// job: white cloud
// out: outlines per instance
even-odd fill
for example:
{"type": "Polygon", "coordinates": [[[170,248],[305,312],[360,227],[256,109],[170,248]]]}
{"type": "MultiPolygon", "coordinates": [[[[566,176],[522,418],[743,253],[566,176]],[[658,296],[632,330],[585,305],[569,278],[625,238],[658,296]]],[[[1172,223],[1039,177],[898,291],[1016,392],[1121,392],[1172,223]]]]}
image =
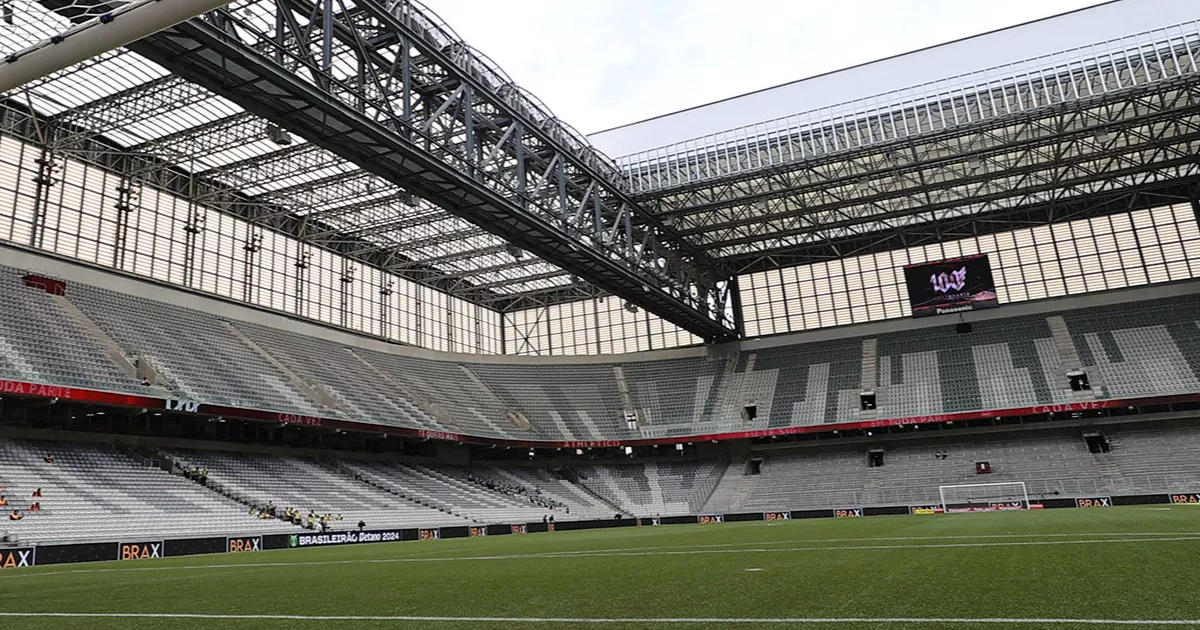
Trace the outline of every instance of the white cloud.
{"type": "Polygon", "coordinates": [[[1099,3],[1095,0],[851,0],[611,0],[596,3],[575,0],[425,0],[469,44],[488,55],[516,81],[543,101],[562,119],[583,132],[589,133],[830,71],[1099,3]]]}

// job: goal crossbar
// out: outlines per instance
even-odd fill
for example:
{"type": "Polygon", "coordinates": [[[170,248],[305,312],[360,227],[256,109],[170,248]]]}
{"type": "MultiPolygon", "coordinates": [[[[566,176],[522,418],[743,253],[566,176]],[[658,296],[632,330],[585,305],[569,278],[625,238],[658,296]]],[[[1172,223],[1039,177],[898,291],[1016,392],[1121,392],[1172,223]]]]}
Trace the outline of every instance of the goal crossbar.
{"type": "Polygon", "coordinates": [[[938,487],[943,513],[1029,509],[1030,505],[1025,482],[1000,482],[994,483],[947,485],[938,487]]]}

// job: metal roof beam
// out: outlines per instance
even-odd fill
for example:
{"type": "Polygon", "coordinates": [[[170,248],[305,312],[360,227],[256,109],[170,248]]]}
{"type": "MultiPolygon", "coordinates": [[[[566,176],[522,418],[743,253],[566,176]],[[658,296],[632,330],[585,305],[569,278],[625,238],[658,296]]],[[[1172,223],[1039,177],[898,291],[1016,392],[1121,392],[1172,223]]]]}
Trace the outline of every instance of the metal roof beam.
{"type": "MultiPolygon", "coordinates": [[[[446,46],[430,43],[448,35],[411,3],[383,4],[373,0],[358,1],[359,15],[339,13],[321,17],[340,26],[335,47],[327,36],[322,46],[259,29],[259,21],[221,10],[133,43],[134,50],[318,145],[477,224],[708,339],[727,339],[737,334],[737,324],[725,307],[729,298],[728,272],[635,204],[624,191],[617,169],[527,97],[506,87],[512,82],[467,49],[456,59],[446,46]],[[431,108],[403,84],[413,71],[429,76],[432,68],[468,87],[455,106],[431,108]],[[475,118],[489,117],[497,128],[519,124],[502,146],[503,165],[486,163],[475,118]],[[557,152],[559,168],[544,179],[526,169],[527,155],[548,149],[557,152]],[[365,41],[388,30],[398,34],[397,46],[365,52],[365,41]],[[263,51],[243,45],[243,34],[258,32],[263,51]],[[303,77],[279,62],[278,57],[297,61],[305,68],[303,77]],[[598,184],[590,199],[579,198],[585,180],[598,184]],[[568,218],[581,205],[587,209],[584,223],[568,218]],[[419,50],[424,66],[414,66],[412,50],[419,50]],[[380,56],[394,59],[389,68],[377,65],[380,56]]],[[[255,10],[302,22],[321,11],[309,3],[309,12],[294,11],[295,1],[255,3],[255,10]]],[[[41,0],[53,7],[66,0],[41,0]]]]}

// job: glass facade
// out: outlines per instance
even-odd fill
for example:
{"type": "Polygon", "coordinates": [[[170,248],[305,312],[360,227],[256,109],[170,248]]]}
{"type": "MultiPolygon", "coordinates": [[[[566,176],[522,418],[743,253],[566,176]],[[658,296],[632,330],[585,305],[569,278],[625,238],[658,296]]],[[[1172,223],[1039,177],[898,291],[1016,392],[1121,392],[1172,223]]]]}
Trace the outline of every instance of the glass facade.
{"type": "Polygon", "coordinates": [[[877,321],[910,316],[902,266],[980,253],[989,254],[1001,304],[1117,289],[1200,277],[1200,227],[1193,207],[1186,203],[1030,228],[906,249],[751,274],[740,278],[746,333],[750,337],[877,321]]]}
{"type": "Polygon", "coordinates": [[[0,239],[208,293],[417,346],[444,351],[483,353],[502,353],[499,313],[325,250],[311,248],[286,235],[255,229],[247,222],[150,186],[134,186],[122,192],[123,179],[94,165],[72,159],[56,159],[44,166],[41,149],[7,135],[0,137],[0,239]],[[37,201],[39,187],[48,188],[40,214],[37,201]]]}
{"type": "MultiPolygon", "coordinates": [[[[442,351],[549,356],[628,353],[698,344],[700,339],[614,297],[501,313],[443,293],[274,232],[256,230],[246,222],[147,185],[122,191],[123,180],[99,167],[69,158],[42,165],[43,153],[33,145],[5,135],[0,146],[0,239],[411,345],[442,351]],[[48,187],[40,221],[36,222],[38,187],[48,187]]],[[[903,265],[978,253],[989,254],[1002,304],[1200,277],[1200,228],[1191,204],[1177,204],[912,248],[749,274],[739,278],[746,332],[751,337],[847,325],[909,316],[902,270],[903,265]]]]}

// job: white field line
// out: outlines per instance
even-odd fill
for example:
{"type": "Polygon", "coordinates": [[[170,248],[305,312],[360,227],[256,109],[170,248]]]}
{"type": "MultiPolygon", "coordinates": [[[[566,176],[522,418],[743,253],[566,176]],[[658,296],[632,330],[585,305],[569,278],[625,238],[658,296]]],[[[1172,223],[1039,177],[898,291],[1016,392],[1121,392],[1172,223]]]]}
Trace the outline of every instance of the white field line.
{"type": "Polygon", "coordinates": [[[875,545],[779,547],[763,547],[743,549],[628,550],[620,549],[598,550],[587,552],[561,552],[432,558],[393,558],[320,561],[236,563],[193,565],[122,567],[53,571],[19,570],[0,576],[0,580],[26,577],[160,571],[319,566],[370,564],[422,563],[566,558],[664,556],[840,551],[1006,547],[1105,544],[1188,541],[1200,540],[1200,535],[1139,538],[1113,538],[1070,540],[1046,540],[998,542],[921,544],[909,545],[875,545]]]}
{"type": "MultiPolygon", "coordinates": [[[[1181,532],[1126,532],[1090,533],[1086,532],[1068,533],[962,535],[894,537],[839,538],[817,539],[797,539],[778,541],[748,541],[712,544],[700,544],[614,548],[613,551],[630,551],[721,548],[755,545],[781,545],[803,543],[877,542],[947,540],[973,540],[1039,538],[1096,537],[1124,537],[1129,536],[1152,537],[1200,536],[1200,532],[1179,531],[1181,532]]],[[[584,554],[597,553],[606,550],[579,550],[571,551],[545,552],[559,554],[584,554]]],[[[453,556],[432,556],[431,558],[448,557],[453,556]]]]}
{"type": "Polygon", "coordinates": [[[358,621],[484,623],[527,624],[627,624],[632,623],[679,624],[918,624],[1074,625],[1145,626],[1200,626],[1200,618],[1195,620],[1033,618],[911,618],[907,617],[787,618],[704,618],[700,617],[624,618],[517,617],[342,615],[302,615],[148,613],[110,613],[0,612],[0,618],[51,618],[239,620],[306,621],[358,621]]]}
{"type": "MultiPolygon", "coordinates": [[[[1097,537],[1159,537],[1200,536],[1200,531],[1180,531],[1176,532],[1096,532],[997,534],[893,537],[828,538],[822,539],[796,539],[772,541],[745,541],[724,543],[625,547],[609,549],[571,550],[544,552],[521,557],[535,557],[546,554],[561,555],[593,555],[610,551],[623,552],[663,550],[725,548],[731,547],[781,545],[812,543],[841,543],[958,540],[976,540],[1040,538],[1097,537]]],[[[407,557],[416,560],[451,560],[459,557],[450,555],[431,555],[424,553],[407,557]]]]}

